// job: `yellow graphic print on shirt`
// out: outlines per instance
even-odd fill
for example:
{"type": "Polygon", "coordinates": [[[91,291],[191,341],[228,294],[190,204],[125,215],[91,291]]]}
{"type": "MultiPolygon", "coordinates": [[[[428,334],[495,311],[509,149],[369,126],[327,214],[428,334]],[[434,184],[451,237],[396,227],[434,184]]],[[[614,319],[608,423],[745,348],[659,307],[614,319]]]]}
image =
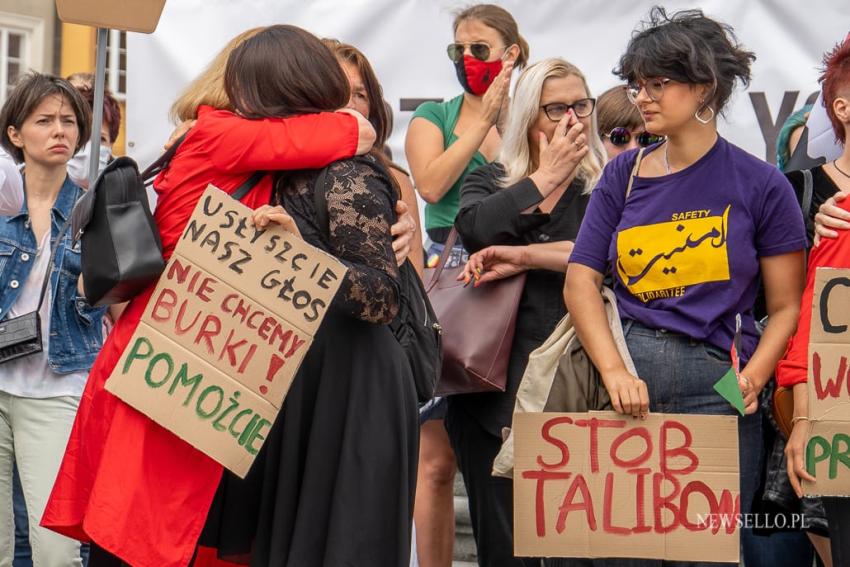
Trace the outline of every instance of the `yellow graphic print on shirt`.
{"type": "Polygon", "coordinates": [[[710,216],[711,210],[691,211],[673,214],[672,221],[633,227],[619,233],[617,237],[617,270],[621,280],[631,293],[645,303],[654,299],[684,296],[686,287],[714,281],[726,281],[730,280],[727,244],[727,224],[731,204],[720,215],[710,216]]]}

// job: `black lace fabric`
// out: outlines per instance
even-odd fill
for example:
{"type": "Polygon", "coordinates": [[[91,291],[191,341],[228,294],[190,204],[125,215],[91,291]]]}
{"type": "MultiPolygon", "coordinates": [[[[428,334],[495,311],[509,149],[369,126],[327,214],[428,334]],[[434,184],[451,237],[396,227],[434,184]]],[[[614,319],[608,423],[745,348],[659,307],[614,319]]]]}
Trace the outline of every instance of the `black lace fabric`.
{"type": "Polygon", "coordinates": [[[294,219],[305,241],[326,251],[340,260],[349,268],[333,304],[353,317],[372,323],[385,324],[393,320],[398,310],[399,297],[398,270],[392,248],[390,228],[395,218],[394,210],[396,199],[388,173],[370,156],[337,161],[329,167],[324,184],[328,213],[328,229],[318,226],[315,210],[315,181],[320,171],[312,170],[282,174],[277,181],[273,200],[284,208],[294,219]]]}

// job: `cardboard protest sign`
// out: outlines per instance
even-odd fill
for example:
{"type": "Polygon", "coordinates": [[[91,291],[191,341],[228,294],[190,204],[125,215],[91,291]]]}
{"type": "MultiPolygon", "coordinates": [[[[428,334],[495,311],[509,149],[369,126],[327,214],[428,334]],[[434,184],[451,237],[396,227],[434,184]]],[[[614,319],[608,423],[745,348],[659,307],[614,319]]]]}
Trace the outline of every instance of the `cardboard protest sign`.
{"type": "Polygon", "coordinates": [[[57,12],[60,20],[64,22],[91,26],[101,28],[107,28],[146,33],[151,33],[156,29],[166,0],[56,0],[57,12]]]}
{"type": "Polygon", "coordinates": [[[273,224],[261,229],[247,224],[252,210],[210,185],[199,201],[149,301],[139,325],[107,383],[106,389],[240,476],[246,475],[280,408],[287,391],[347,270],[338,260],[273,224]]]}
{"type": "Polygon", "coordinates": [[[517,556],[546,557],[622,557],[693,561],[739,562],[740,509],[737,418],[733,416],[650,414],[644,422],[612,412],[582,413],[526,413],[514,415],[515,455],[514,484],[514,551],[517,556]]]}
{"type": "Polygon", "coordinates": [[[812,307],[808,360],[808,395],[809,435],[806,451],[806,469],[817,478],[816,482],[803,481],[804,493],[808,495],[837,496],[850,496],[850,374],[847,369],[850,356],[850,269],[817,268],[812,307]]]}

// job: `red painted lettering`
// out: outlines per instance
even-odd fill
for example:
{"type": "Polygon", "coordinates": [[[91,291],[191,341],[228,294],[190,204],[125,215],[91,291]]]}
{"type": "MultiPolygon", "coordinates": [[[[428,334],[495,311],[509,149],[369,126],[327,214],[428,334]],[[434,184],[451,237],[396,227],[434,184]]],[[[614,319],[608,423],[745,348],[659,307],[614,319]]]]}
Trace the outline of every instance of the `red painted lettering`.
{"type": "Polygon", "coordinates": [[[590,427],[590,454],[591,472],[595,473],[599,472],[598,439],[598,429],[601,427],[618,428],[622,428],[626,426],[626,420],[604,420],[596,418],[576,420],[576,425],[580,427],[590,427]]]}
{"type": "Polygon", "coordinates": [[[607,533],[619,535],[629,535],[630,529],[613,525],[612,511],[613,499],[613,489],[614,473],[610,472],[606,474],[604,490],[603,511],[603,530],[607,533]]]}
{"type": "Polygon", "coordinates": [[[287,359],[291,357],[300,347],[306,343],[306,339],[300,339],[297,335],[293,335],[291,344],[289,349],[285,355],[287,359]]]}
{"type": "Polygon", "coordinates": [[[197,297],[206,302],[210,302],[210,298],[208,294],[215,291],[215,290],[212,284],[219,283],[214,278],[210,277],[206,277],[202,282],[199,287],[196,293],[197,297]]]}
{"type": "Polygon", "coordinates": [[[546,536],[545,523],[545,510],[544,485],[547,480],[568,480],[572,473],[540,470],[541,471],[524,471],[522,474],[523,478],[528,479],[536,480],[535,512],[537,536],[542,537],[546,536]]]}
{"type": "Polygon", "coordinates": [[[567,517],[571,511],[585,510],[587,524],[590,530],[596,531],[597,527],[593,504],[589,489],[583,475],[577,474],[573,479],[560,507],[558,517],[556,523],[556,531],[560,534],[565,530],[567,517]],[[575,497],[579,492],[582,499],[578,502],[574,502],[575,497]]]}
{"type": "Polygon", "coordinates": [[[159,295],[154,303],[151,313],[151,317],[158,322],[165,322],[172,316],[173,309],[177,304],[177,293],[168,288],[163,288],[159,295]]]}
{"type": "Polygon", "coordinates": [[[650,468],[638,468],[630,469],[627,473],[636,475],[636,525],[632,529],[632,533],[646,533],[651,531],[652,527],[646,523],[645,504],[646,477],[652,472],[650,468]]]}
{"type": "MultiPolygon", "coordinates": [[[[841,395],[841,390],[842,384],[847,377],[847,356],[841,356],[837,373],[834,379],[827,379],[826,385],[823,384],[821,355],[817,352],[813,353],[812,367],[816,396],[820,401],[828,397],[837,398],[841,395]]],[[[847,387],[850,395],[850,380],[848,380],[847,387]]]]}
{"type": "Polygon", "coordinates": [[[636,427],[621,434],[615,439],[610,448],[610,456],[614,464],[620,467],[625,468],[637,467],[647,462],[652,454],[653,449],[653,445],[649,431],[644,427],[636,427]],[[642,453],[630,460],[622,459],[618,456],[618,450],[622,444],[633,437],[641,437],[644,441],[644,449],[642,453]]]}
{"type": "Polygon", "coordinates": [[[569,462],[570,454],[568,446],[561,440],[551,435],[551,429],[557,425],[566,424],[572,424],[573,420],[567,415],[547,420],[544,424],[541,430],[541,437],[547,442],[559,449],[561,453],[561,460],[556,463],[551,464],[544,461],[542,455],[538,455],[537,460],[538,465],[545,469],[552,469],[564,467],[569,462]]]}
{"type": "Polygon", "coordinates": [[[175,257],[169,267],[166,274],[167,279],[172,280],[176,279],[179,285],[183,283],[191,270],[191,266],[182,264],[179,258],[175,257]]]}
{"type": "Polygon", "coordinates": [[[654,532],[661,534],[665,534],[674,530],[678,525],[679,508],[673,502],[680,492],[680,485],[674,476],[660,473],[653,473],[653,506],[655,517],[654,532]],[[673,487],[672,492],[666,496],[662,496],[662,484],[665,480],[671,483],[673,487]],[[673,521],[668,525],[664,525],[662,513],[665,509],[672,513],[673,521]]]}
{"type": "Polygon", "coordinates": [[[221,322],[217,316],[210,314],[208,314],[204,320],[193,343],[198,344],[203,340],[209,354],[214,354],[215,350],[211,339],[217,336],[221,331],[221,322]]]}
{"type": "Polygon", "coordinates": [[[689,474],[696,470],[699,463],[698,457],[690,448],[692,441],[692,435],[688,428],[682,423],[672,420],[667,420],[662,424],[660,432],[660,464],[661,472],[665,474],[689,474]],[[671,428],[680,431],[683,435],[683,443],[678,447],[672,448],[668,446],[668,432],[671,428]],[[679,469],[670,468],[670,459],[676,457],[686,457],[691,463],[679,469]]]}
{"type": "Polygon", "coordinates": [[[175,323],[175,333],[182,336],[192,329],[197,322],[200,316],[200,311],[195,313],[195,318],[187,325],[182,324],[186,315],[186,311],[188,303],[188,300],[183,300],[179,308],[175,323]]]}

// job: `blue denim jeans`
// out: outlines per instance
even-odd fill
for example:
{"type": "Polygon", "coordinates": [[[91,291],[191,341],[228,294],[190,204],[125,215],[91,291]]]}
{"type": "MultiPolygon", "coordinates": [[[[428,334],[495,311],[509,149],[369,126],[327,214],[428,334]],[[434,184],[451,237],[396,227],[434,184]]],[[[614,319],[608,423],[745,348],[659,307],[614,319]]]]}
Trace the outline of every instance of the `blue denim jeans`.
{"type": "MultiPolygon", "coordinates": [[[[658,413],[737,415],[737,411],[712,388],[731,366],[729,352],[679,334],[649,328],[632,321],[624,321],[625,339],[639,377],[646,382],[650,401],[650,411],[658,413]]],[[[758,487],[763,456],[761,417],[758,413],[739,418],[739,436],[741,513],[750,512],[754,495],[758,487]]],[[[572,567],[584,566],[601,567],[697,567],[729,564],[705,562],[685,562],[638,559],[581,560],[563,560],[563,564],[572,567]]],[[[741,542],[754,537],[750,528],[741,529],[741,542]]],[[[744,558],[748,567],[759,567],[759,563],[744,558]]]]}

